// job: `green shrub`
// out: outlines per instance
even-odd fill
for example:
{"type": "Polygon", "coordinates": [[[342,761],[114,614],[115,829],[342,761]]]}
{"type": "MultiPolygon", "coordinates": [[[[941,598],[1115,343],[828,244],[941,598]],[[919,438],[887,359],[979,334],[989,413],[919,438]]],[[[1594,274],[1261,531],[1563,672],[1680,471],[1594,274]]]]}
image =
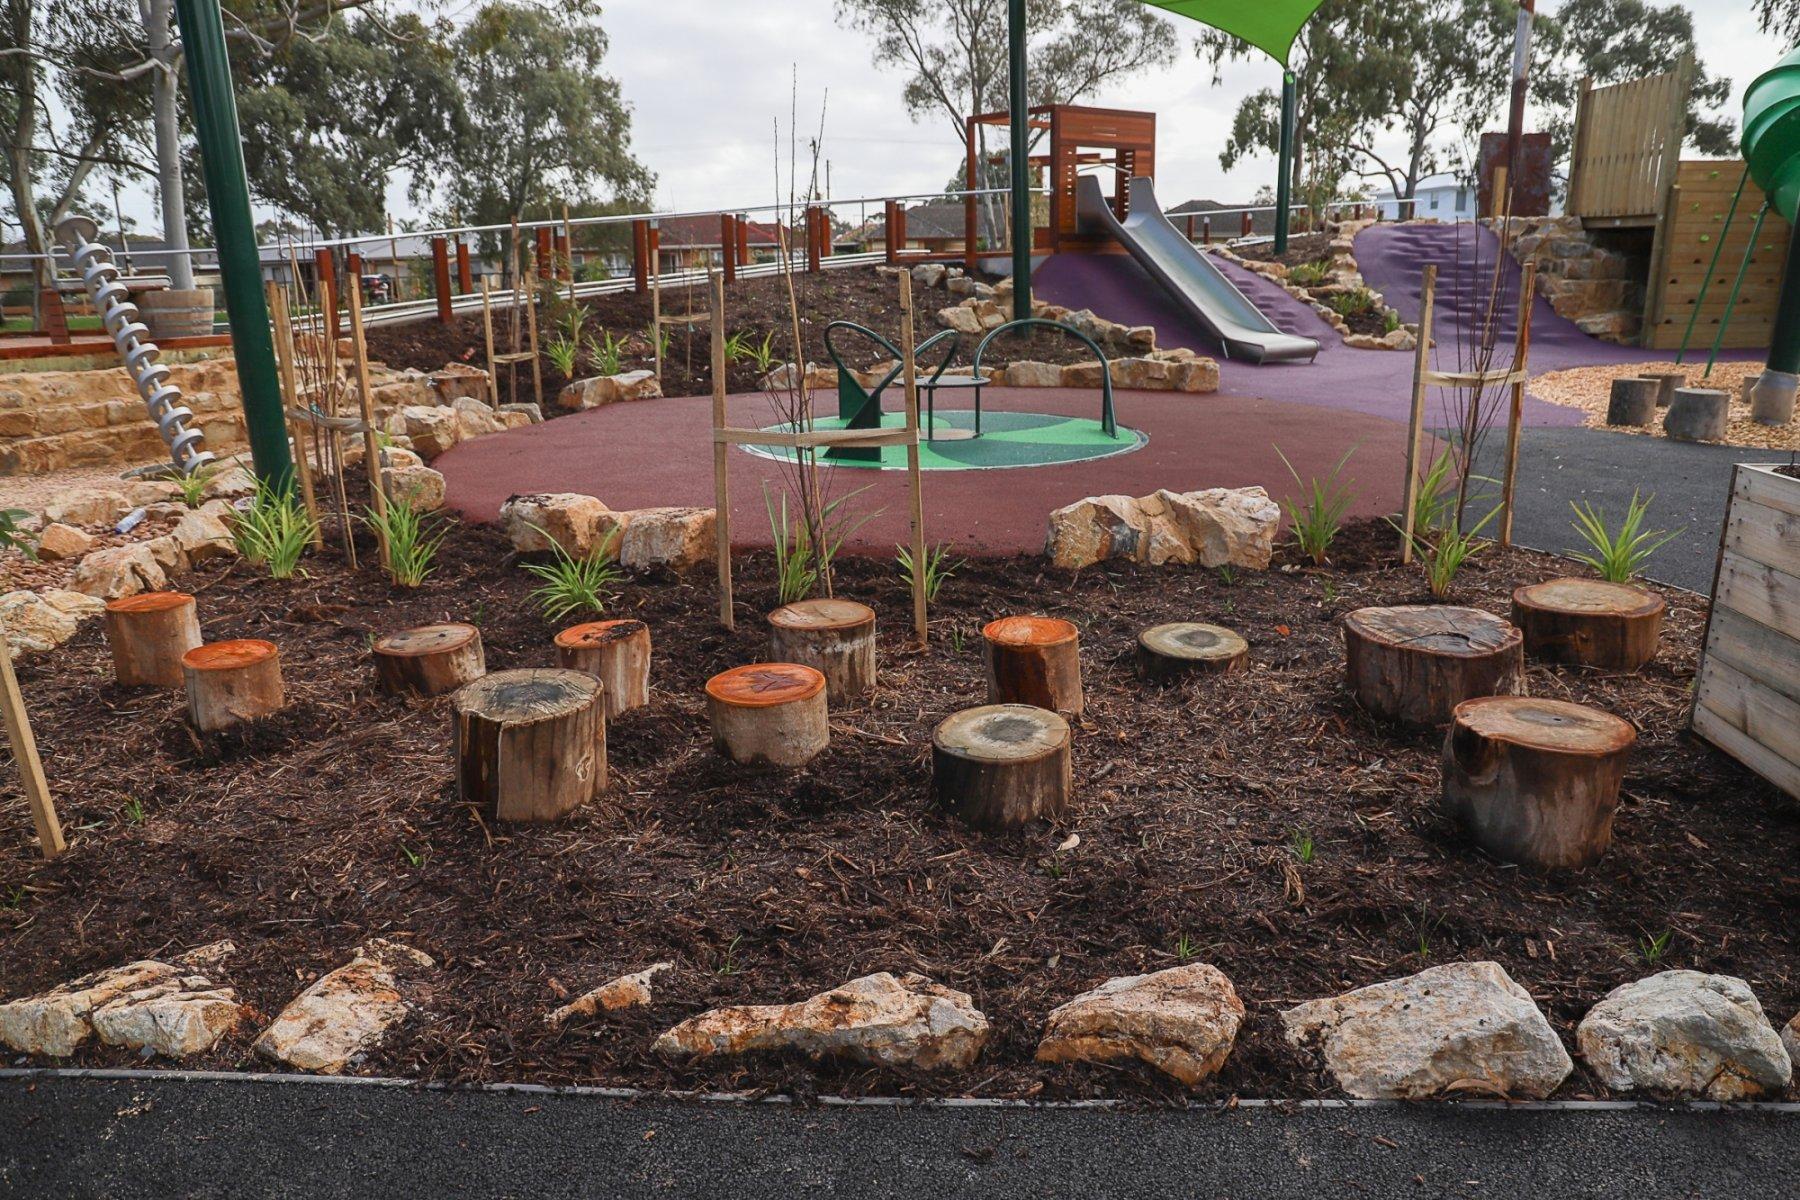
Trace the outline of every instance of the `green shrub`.
{"type": "Polygon", "coordinates": [[[1652,498],[1643,500],[1635,490],[1627,512],[1616,532],[1609,530],[1603,511],[1586,502],[1570,502],[1577,516],[1572,526],[1593,550],[1592,554],[1577,552],[1572,556],[1594,568],[1605,581],[1627,583],[1639,574],[1653,553],[1683,531],[1649,531],[1642,528],[1652,498]]]}
{"type": "Polygon", "coordinates": [[[33,515],[27,510],[21,509],[0,509],[0,550],[17,550],[29,558],[37,559],[37,538],[20,525],[33,515]]]}
{"type": "Polygon", "coordinates": [[[273,579],[284,580],[297,574],[300,558],[317,533],[317,525],[291,487],[274,487],[259,479],[249,508],[239,512],[232,524],[232,533],[238,551],[249,564],[265,567],[273,579]]]}
{"type": "Polygon", "coordinates": [[[1289,515],[1297,547],[1317,566],[1327,565],[1330,546],[1341,529],[1343,518],[1354,496],[1354,490],[1341,482],[1341,472],[1354,450],[1354,445],[1338,462],[1323,481],[1315,477],[1309,483],[1301,480],[1291,463],[1276,446],[1276,452],[1305,493],[1302,499],[1288,498],[1283,503],[1289,515]]]}
{"type": "Polygon", "coordinates": [[[1366,288],[1357,288],[1332,294],[1325,303],[1340,316],[1347,318],[1355,316],[1371,311],[1375,306],[1374,295],[1366,288]]]}
{"type": "Polygon", "coordinates": [[[431,523],[410,504],[401,499],[389,503],[379,514],[374,508],[365,509],[363,521],[377,533],[385,549],[384,569],[397,586],[412,588],[420,586],[433,570],[435,557],[448,532],[448,524],[443,522],[431,523]]]}
{"type": "Polygon", "coordinates": [[[578,343],[562,335],[558,335],[546,341],[543,353],[560,375],[566,379],[573,379],[579,355],[579,347],[578,343]]]}
{"type": "MultiPolygon", "coordinates": [[[[959,560],[953,562],[948,559],[948,547],[941,543],[927,551],[924,562],[923,585],[927,603],[935,603],[943,583],[957,571],[967,560],[959,560]]],[[[897,562],[902,580],[910,593],[915,583],[913,557],[909,547],[897,546],[897,562]]]]}
{"type": "Polygon", "coordinates": [[[1329,260],[1318,260],[1311,262],[1299,264],[1291,268],[1288,274],[1288,280],[1295,285],[1305,288],[1317,286],[1328,277],[1331,265],[1329,260]]]}
{"type": "Polygon", "coordinates": [[[612,557],[618,538],[617,532],[585,558],[577,559],[541,529],[537,529],[550,544],[553,557],[550,563],[524,563],[524,569],[545,582],[530,593],[548,622],[561,622],[574,615],[601,615],[618,590],[614,586],[624,575],[612,557]]]}

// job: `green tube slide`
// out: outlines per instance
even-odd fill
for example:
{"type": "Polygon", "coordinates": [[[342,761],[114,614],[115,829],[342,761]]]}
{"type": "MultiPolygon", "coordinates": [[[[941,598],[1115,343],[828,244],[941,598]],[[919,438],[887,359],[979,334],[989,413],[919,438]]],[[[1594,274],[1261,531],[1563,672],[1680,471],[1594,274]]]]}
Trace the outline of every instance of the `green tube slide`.
{"type": "MultiPolygon", "coordinates": [[[[1775,211],[1793,224],[1800,205],[1800,49],[1796,49],[1751,83],[1745,94],[1741,144],[1751,178],[1761,187],[1775,211]]],[[[1800,235],[1791,239],[1783,286],[1774,322],[1768,368],[1792,376],[1800,372],[1800,235]]]]}

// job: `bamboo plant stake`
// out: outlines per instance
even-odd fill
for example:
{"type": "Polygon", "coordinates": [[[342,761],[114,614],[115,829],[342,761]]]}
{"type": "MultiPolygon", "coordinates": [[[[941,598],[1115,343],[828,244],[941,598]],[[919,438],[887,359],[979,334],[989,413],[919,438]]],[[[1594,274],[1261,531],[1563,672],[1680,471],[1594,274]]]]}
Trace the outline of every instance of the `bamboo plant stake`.
{"type": "Polygon", "coordinates": [[[491,304],[491,290],[489,277],[484,274],[481,283],[481,292],[489,395],[491,408],[497,411],[499,407],[493,326],[491,304]]]}
{"type": "Polygon", "coordinates": [[[350,289],[349,304],[354,362],[356,372],[361,424],[365,443],[365,465],[369,483],[371,507],[377,519],[375,528],[382,564],[388,563],[388,549],[386,533],[380,519],[385,518],[387,510],[386,485],[380,459],[381,450],[375,426],[366,342],[362,314],[360,286],[350,289]]]}
{"type": "Polygon", "coordinates": [[[712,376],[712,425],[715,436],[713,447],[715,494],[715,547],[720,595],[720,621],[727,630],[734,628],[730,539],[728,462],[729,445],[716,436],[727,424],[727,390],[724,342],[724,287],[722,277],[710,272],[712,318],[710,334],[712,376]]]}
{"type": "Polygon", "coordinates": [[[1521,272],[1518,323],[1513,369],[1516,376],[1510,386],[1510,404],[1503,487],[1504,514],[1499,539],[1501,546],[1508,547],[1512,544],[1515,486],[1522,425],[1522,413],[1531,340],[1531,324],[1535,293],[1536,263],[1526,263],[1521,272]]]}
{"type": "Polygon", "coordinates": [[[914,631],[919,648],[924,649],[928,643],[928,619],[925,577],[926,569],[920,469],[919,428],[919,409],[915,355],[915,316],[911,271],[901,271],[899,275],[901,318],[901,336],[906,428],[910,435],[906,444],[910,510],[914,631]]]}
{"type": "Polygon", "coordinates": [[[1411,564],[1414,552],[1416,500],[1419,486],[1418,463],[1422,435],[1426,387],[1432,344],[1433,313],[1438,269],[1435,263],[1424,267],[1421,290],[1421,308],[1418,330],[1407,444],[1402,516],[1402,564],[1411,564]]]}
{"type": "Polygon", "coordinates": [[[317,505],[306,440],[300,429],[300,411],[295,366],[295,343],[285,291],[271,281],[266,288],[276,346],[283,401],[295,449],[296,470],[304,504],[313,525],[312,545],[316,551],[323,548],[324,541],[317,505]]]}
{"type": "Polygon", "coordinates": [[[22,787],[30,807],[41,850],[46,859],[54,859],[66,849],[62,828],[51,797],[34,737],[13,668],[10,646],[0,636],[0,711],[3,715],[8,739],[19,771],[22,787]]]}

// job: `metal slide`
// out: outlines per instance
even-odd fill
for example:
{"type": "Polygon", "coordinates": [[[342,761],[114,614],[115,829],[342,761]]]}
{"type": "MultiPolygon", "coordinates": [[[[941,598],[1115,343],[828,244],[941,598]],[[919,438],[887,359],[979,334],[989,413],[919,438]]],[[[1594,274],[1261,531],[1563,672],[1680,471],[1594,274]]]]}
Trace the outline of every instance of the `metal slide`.
{"type": "Polygon", "coordinates": [[[1128,217],[1120,223],[1102,192],[1098,176],[1084,174],[1078,182],[1077,215],[1083,233],[1106,233],[1119,242],[1207,331],[1221,341],[1226,356],[1258,363],[1303,360],[1311,361],[1321,349],[1317,340],[1281,332],[1204,253],[1191,243],[1160,210],[1150,178],[1135,177],[1130,181],[1128,217]]]}

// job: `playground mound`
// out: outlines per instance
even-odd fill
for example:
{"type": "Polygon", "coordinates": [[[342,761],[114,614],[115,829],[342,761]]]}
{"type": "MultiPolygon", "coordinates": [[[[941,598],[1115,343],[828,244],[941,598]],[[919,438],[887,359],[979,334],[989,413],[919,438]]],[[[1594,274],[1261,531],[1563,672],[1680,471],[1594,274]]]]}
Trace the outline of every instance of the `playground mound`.
{"type": "Polygon", "coordinates": [[[1611,384],[1615,379],[1655,372],[1686,372],[1689,385],[1724,390],[1732,397],[1725,444],[1771,450],[1800,450],[1800,424],[1773,427],[1752,421],[1743,392],[1745,382],[1762,373],[1762,364],[1755,362],[1720,362],[1708,376],[1703,362],[1678,365],[1671,361],[1663,363],[1628,363],[1576,368],[1550,372],[1532,379],[1530,392],[1546,402],[1583,410],[1588,426],[1616,432],[1664,438],[1660,416],[1647,427],[1607,425],[1606,420],[1611,384]]]}

